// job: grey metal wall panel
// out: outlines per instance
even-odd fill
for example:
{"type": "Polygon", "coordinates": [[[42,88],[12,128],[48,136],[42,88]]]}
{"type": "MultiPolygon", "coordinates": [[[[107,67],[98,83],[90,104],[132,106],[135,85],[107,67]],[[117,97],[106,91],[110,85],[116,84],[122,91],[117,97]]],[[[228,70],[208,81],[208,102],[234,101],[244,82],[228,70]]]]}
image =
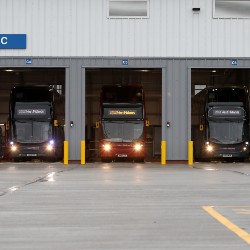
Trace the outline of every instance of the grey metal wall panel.
{"type": "MultiPolygon", "coordinates": [[[[166,122],[171,122],[171,123],[170,127],[166,128],[166,132],[167,150],[167,160],[172,159],[173,154],[174,150],[172,146],[173,144],[174,139],[173,138],[173,132],[175,127],[173,125],[173,107],[172,103],[174,102],[173,89],[173,83],[174,79],[173,75],[174,67],[172,61],[168,61],[167,63],[166,84],[166,90],[165,94],[163,91],[162,96],[162,98],[166,100],[166,107],[165,112],[166,122]]],[[[166,124],[162,124],[162,126],[166,127],[166,124]]]]}
{"type": "Polygon", "coordinates": [[[187,155],[188,117],[188,109],[187,111],[188,103],[188,94],[187,68],[185,60],[177,60],[173,59],[168,61],[167,68],[167,93],[162,97],[167,99],[167,106],[166,113],[167,119],[170,123],[170,127],[167,128],[167,160],[183,160],[187,159],[187,155]]]}
{"type": "Polygon", "coordinates": [[[70,123],[66,124],[66,128],[68,128],[69,136],[69,153],[71,160],[76,160],[80,159],[80,142],[82,139],[82,126],[85,127],[85,124],[82,124],[82,115],[83,117],[82,110],[82,97],[83,99],[82,92],[82,82],[81,61],[79,60],[73,60],[71,61],[70,72],[70,84],[69,93],[65,93],[69,95],[69,121],[73,121],[74,125],[73,127],[70,127],[70,123]]]}
{"type": "Polygon", "coordinates": [[[27,34],[27,49],[0,49],[0,56],[33,56],[70,57],[74,56],[89,57],[113,57],[117,56],[132,57],[246,57],[250,55],[250,48],[248,44],[250,37],[250,33],[245,31],[250,30],[250,19],[224,18],[213,18],[213,0],[198,0],[194,1],[180,0],[150,0],[149,5],[150,16],[146,19],[137,18],[133,19],[108,19],[107,14],[107,1],[103,0],[18,0],[0,0],[0,28],[1,34],[15,34],[20,33],[27,34]],[[192,11],[192,7],[199,7],[200,11],[196,14],[192,11]]]}

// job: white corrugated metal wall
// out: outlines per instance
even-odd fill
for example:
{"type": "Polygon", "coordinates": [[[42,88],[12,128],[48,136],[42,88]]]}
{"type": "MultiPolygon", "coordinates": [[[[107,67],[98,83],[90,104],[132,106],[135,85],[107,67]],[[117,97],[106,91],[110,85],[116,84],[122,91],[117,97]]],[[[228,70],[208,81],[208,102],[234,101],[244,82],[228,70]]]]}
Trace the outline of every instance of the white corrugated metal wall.
{"type": "Polygon", "coordinates": [[[218,19],[213,18],[213,0],[149,0],[149,19],[107,19],[107,0],[0,0],[0,34],[15,34],[20,33],[27,34],[27,50],[0,50],[0,56],[49,56],[56,57],[63,56],[67,57],[78,56],[84,57],[97,56],[158,57],[245,57],[250,56],[250,48],[249,44],[250,36],[250,19],[218,19]],[[200,14],[193,14],[192,7],[200,7],[200,14]]]}

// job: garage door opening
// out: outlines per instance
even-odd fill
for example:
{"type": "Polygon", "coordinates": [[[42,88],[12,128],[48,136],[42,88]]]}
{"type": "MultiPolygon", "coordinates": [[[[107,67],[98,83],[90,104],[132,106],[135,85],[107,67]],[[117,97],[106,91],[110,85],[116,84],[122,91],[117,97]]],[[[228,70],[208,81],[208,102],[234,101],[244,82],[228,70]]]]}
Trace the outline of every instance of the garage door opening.
{"type": "Polygon", "coordinates": [[[117,157],[100,157],[100,138],[102,122],[102,118],[110,122],[105,124],[109,130],[106,135],[111,136],[113,131],[118,130],[114,138],[108,138],[107,141],[117,140],[130,143],[138,137],[139,131],[141,132],[140,121],[145,123],[145,145],[143,145],[145,152],[145,157],[143,157],[145,161],[160,161],[161,127],[161,123],[162,71],[160,68],[135,68],[131,69],[109,68],[88,68],[86,71],[86,154],[86,161],[91,162],[105,160],[112,161],[135,160],[142,160],[142,157],[135,158],[131,159],[127,153],[117,153],[117,157]],[[101,104],[101,93],[104,87],[112,88],[119,85],[123,90],[116,94],[123,97],[127,96],[127,101],[119,101],[115,104],[116,108],[109,103],[106,110],[108,112],[114,112],[111,114],[118,114],[116,124],[108,114],[106,118],[101,116],[102,105],[101,104]],[[140,104],[133,105],[134,101],[131,99],[137,95],[134,92],[139,90],[140,87],[145,95],[145,107],[144,114],[145,121],[140,115],[140,104]],[[135,89],[127,95],[125,88],[131,87],[135,89]],[[121,130],[120,124],[124,122],[127,118],[133,120],[124,123],[121,130]],[[133,121],[137,120],[136,125],[133,121]]]}
{"type": "Polygon", "coordinates": [[[209,68],[211,69],[192,69],[191,77],[192,89],[192,110],[191,115],[192,129],[191,136],[194,143],[194,157],[196,161],[210,161],[214,160],[225,161],[244,161],[249,159],[249,96],[250,74],[250,69],[209,68]]]}
{"type": "Polygon", "coordinates": [[[7,161],[12,160],[24,161],[37,159],[42,160],[62,160],[61,145],[64,139],[65,107],[65,68],[28,68],[6,67],[0,69],[0,91],[1,99],[0,103],[1,145],[0,150],[1,158],[7,161]],[[10,100],[10,94],[12,97],[10,100]]]}

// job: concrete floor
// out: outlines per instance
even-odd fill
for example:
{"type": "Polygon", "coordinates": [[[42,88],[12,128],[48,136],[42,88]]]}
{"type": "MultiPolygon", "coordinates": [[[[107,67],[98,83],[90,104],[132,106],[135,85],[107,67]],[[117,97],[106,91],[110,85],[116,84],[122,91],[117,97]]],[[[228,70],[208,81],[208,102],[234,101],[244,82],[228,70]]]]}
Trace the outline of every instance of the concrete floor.
{"type": "Polygon", "coordinates": [[[128,249],[144,250],[149,249],[155,250],[159,249],[184,250],[192,249],[203,250],[241,250],[250,248],[250,163],[195,163],[193,169],[184,164],[175,164],[162,166],[158,163],[91,163],[84,165],[73,164],[67,165],[60,163],[0,163],[0,250],[19,249],[31,250],[42,249],[64,250],[87,249],[105,249],[109,250],[128,249]],[[224,224],[220,217],[225,218],[224,224]],[[234,227],[229,230],[230,225],[234,227]]]}

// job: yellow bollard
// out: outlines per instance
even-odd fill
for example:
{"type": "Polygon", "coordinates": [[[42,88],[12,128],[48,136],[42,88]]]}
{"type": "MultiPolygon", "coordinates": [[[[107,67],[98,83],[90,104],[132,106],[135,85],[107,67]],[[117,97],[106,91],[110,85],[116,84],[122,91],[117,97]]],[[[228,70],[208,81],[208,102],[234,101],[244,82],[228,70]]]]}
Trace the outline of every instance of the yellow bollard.
{"type": "Polygon", "coordinates": [[[68,141],[64,141],[64,164],[68,164],[68,141]]]}
{"type": "Polygon", "coordinates": [[[193,165],[193,141],[188,141],[188,163],[189,165],[193,165]]]}
{"type": "Polygon", "coordinates": [[[164,165],[166,164],[166,141],[162,141],[161,144],[161,164],[164,165]]]}
{"type": "Polygon", "coordinates": [[[85,164],[85,142],[83,139],[81,142],[81,148],[80,146],[81,150],[81,164],[85,164]]]}

